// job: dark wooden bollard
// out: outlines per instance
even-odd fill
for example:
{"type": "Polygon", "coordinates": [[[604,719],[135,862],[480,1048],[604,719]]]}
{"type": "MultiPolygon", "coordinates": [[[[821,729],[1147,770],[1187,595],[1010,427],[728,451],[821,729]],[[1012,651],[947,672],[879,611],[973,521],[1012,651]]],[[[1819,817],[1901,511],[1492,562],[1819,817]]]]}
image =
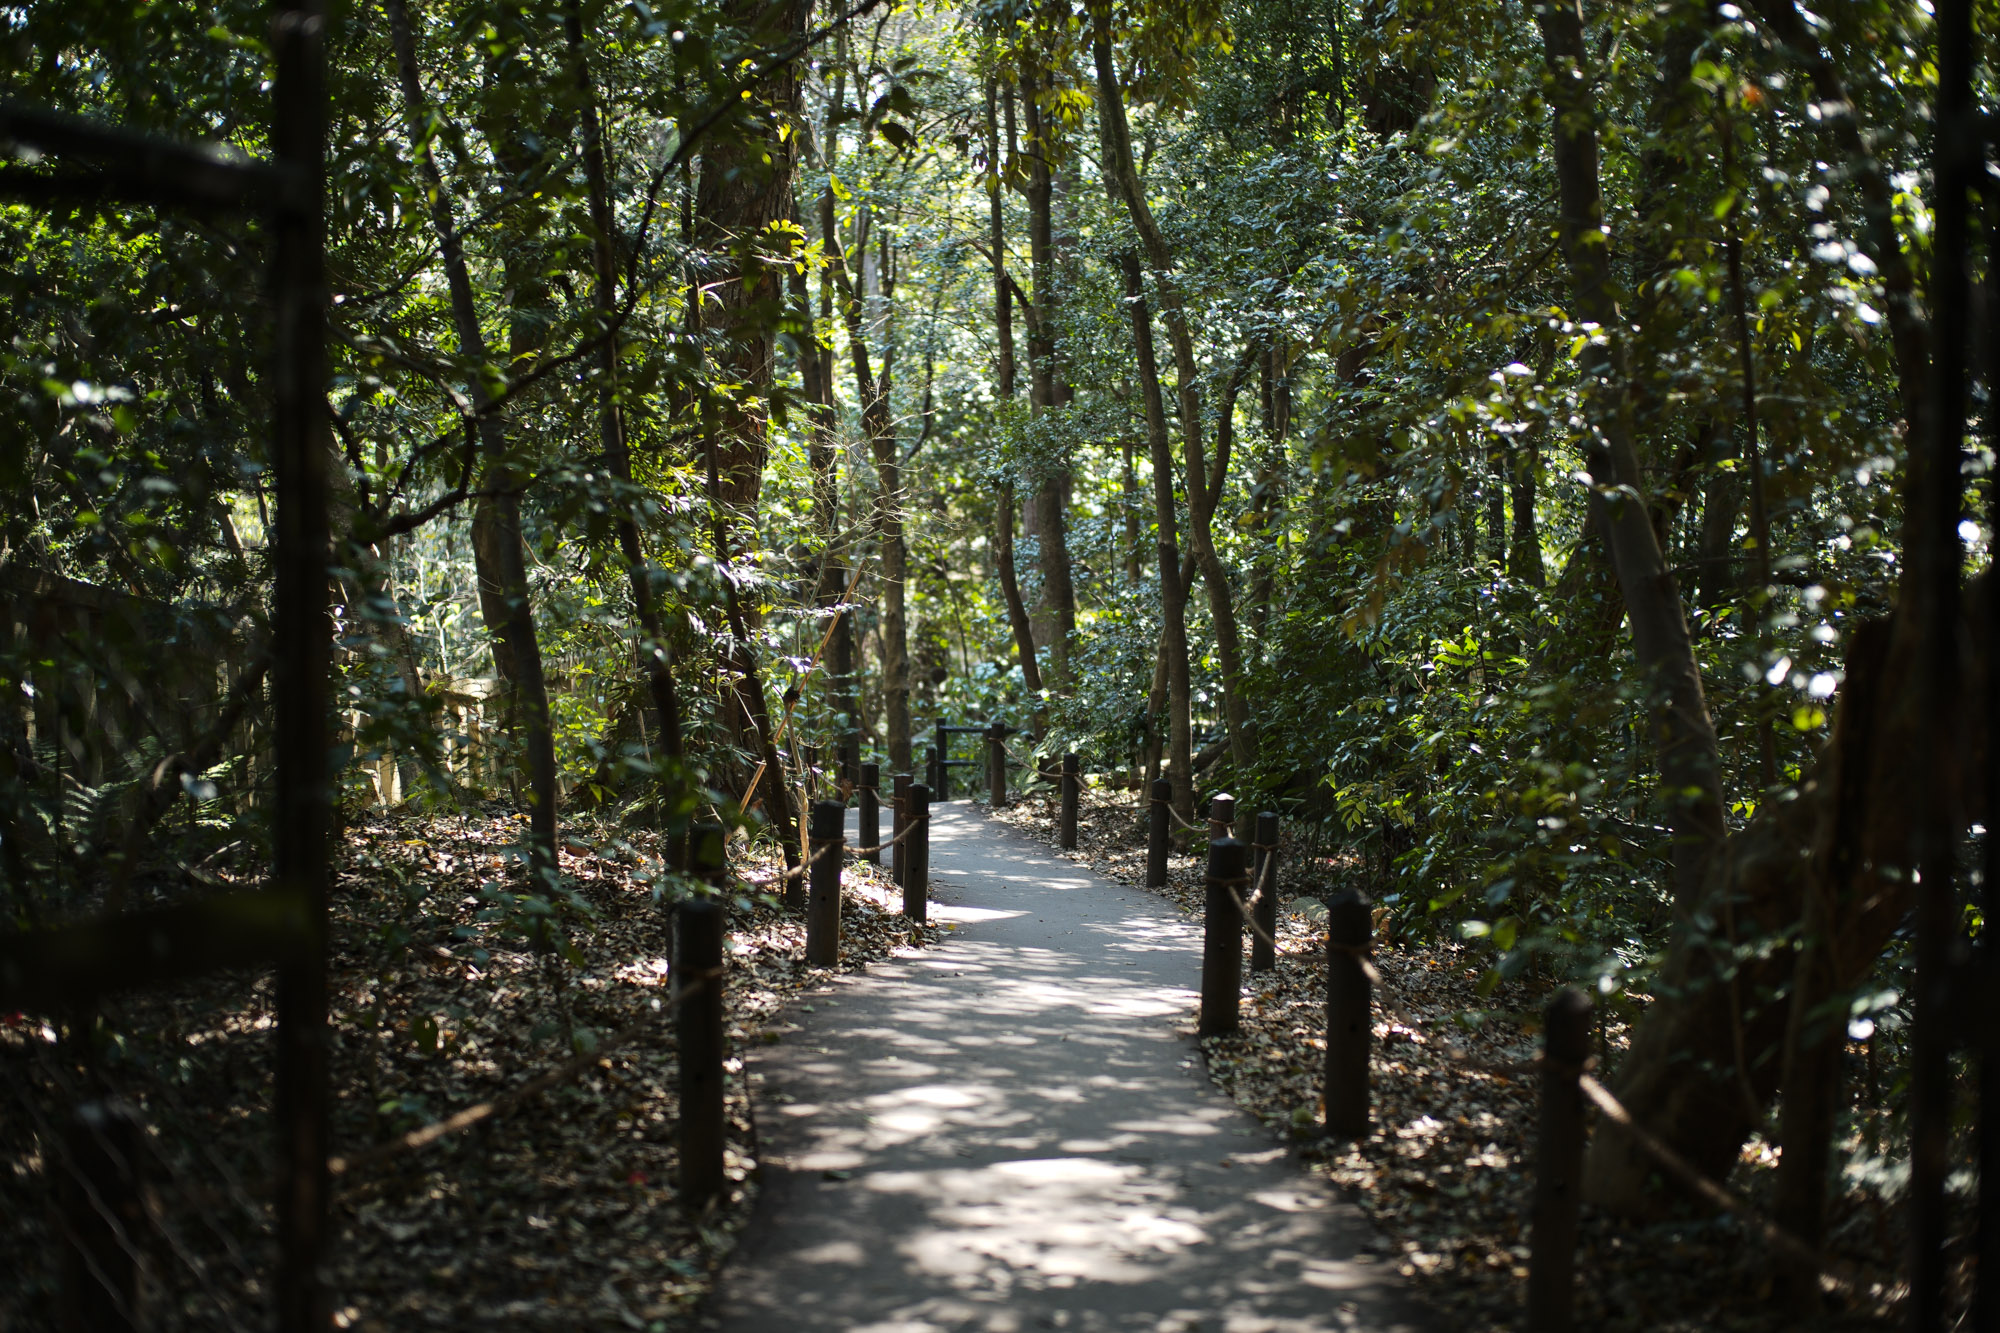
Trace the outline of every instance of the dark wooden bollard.
{"type": "Polygon", "coordinates": [[[1528,1295],[1528,1327],[1535,1333],[1567,1333],[1573,1326],[1574,1271],[1582,1163],[1585,1145],[1584,1104],[1579,1081],[1590,1050],[1593,1004],[1586,993],[1569,987],[1553,997],[1546,1009],[1528,1295]]]}
{"type": "Polygon", "coordinates": [[[996,810],[1007,808],[1006,754],[1003,729],[997,722],[986,731],[989,798],[989,808],[996,810]]]}
{"type": "Polygon", "coordinates": [[[810,891],[806,914],[806,960],[814,966],[835,966],[839,961],[842,857],[841,845],[844,841],[844,807],[833,801],[821,801],[812,805],[809,825],[810,891]]]}
{"type": "MultiPolygon", "coordinates": [[[[727,1190],[724,1169],[725,1125],[724,1080],[725,1043],[723,962],[726,912],[720,901],[703,898],[682,903],[679,914],[679,982],[675,988],[680,1069],[679,1188],[683,1205],[691,1211],[702,1212],[727,1190]]],[[[690,870],[719,888],[724,877],[722,828],[714,824],[696,827],[690,845],[690,870]]]]}
{"type": "Polygon", "coordinates": [[[1236,802],[1232,794],[1220,793],[1211,797],[1208,804],[1207,818],[1210,840],[1232,837],[1236,802]]]}
{"type": "Polygon", "coordinates": [[[1147,887],[1160,888],[1167,885],[1168,858],[1171,830],[1171,812],[1172,786],[1170,780],[1161,777],[1152,783],[1149,811],[1147,864],[1145,883],[1147,887]]]}
{"type": "Polygon", "coordinates": [[[869,763],[860,766],[858,809],[859,822],[858,841],[860,847],[866,849],[859,853],[860,858],[871,864],[880,865],[879,764],[869,763]]]}
{"type": "Polygon", "coordinates": [[[1256,896],[1252,906],[1251,972],[1255,973],[1275,969],[1275,937],[1278,925],[1278,861],[1279,815],[1266,810],[1257,816],[1252,862],[1252,891],[1256,896]]]}
{"type": "Polygon", "coordinates": [[[1081,781],[1079,755],[1066,752],[1061,760],[1059,839],[1060,848],[1073,851],[1077,847],[1081,781]]]}
{"type": "Polygon", "coordinates": [[[1243,918],[1238,897],[1246,892],[1248,845],[1227,837],[1210,841],[1208,855],[1202,972],[1198,1034],[1203,1037],[1232,1034],[1239,1030],[1239,1004],[1241,987],[1243,918]]]}
{"type": "Polygon", "coordinates": [[[848,731],[841,747],[841,777],[850,792],[859,787],[863,781],[860,758],[861,748],[859,731],[848,731]]]}
{"type": "Polygon", "coordinates": [[[1365,963],[1370,941],[1372,903],[1365,893],[1346,888],[1329,901],[1326,1058],[1323,1093],[1327,1132],[1340,1137],[1358,1138],[1368,1134],[1371,1119],[1369,1061],[1372,1038],[1372,988],[1365,963]]]}
{"type": "Polygon", "coordinates": [[[907,827],[908,790],[911,784],[911,775],[905,773],[894,775],[892,789],[893,802],[891,820],[891,835],[894,844],[891,850],[891,874],[893,882],[899,885],[904,882],[907,862],[907,840],[902,837],[907,827]]]}
{"type": "Polygon", "coordinates": [[[943,802],[951,799],[949,731],[946,724],[941,718],[936,725],[934,742],[935,770],[931,784],[933,800],[943,802]]]}
{"type": "Polygon", "coordinates": [[[903,911],[906,917],[920,924],[927,922],[929,854],[930,790],[925,784],[913,784],[908,793],[911,833],[906,843],[909,849],[903,886],[903,911]]]}
{"type": "Polygon", "coordinates": [[[118,1101],[90,1101],[77,1107],[67,1131],[67,1159],[58,1187],[62,1234],[62,1282],[59,1307],[60,1327],[67,1333],[129,1333],[151,1327],[151,1233],[156,1210],[153,1204],[146,1128],[135,1108],[118,1101]]]}

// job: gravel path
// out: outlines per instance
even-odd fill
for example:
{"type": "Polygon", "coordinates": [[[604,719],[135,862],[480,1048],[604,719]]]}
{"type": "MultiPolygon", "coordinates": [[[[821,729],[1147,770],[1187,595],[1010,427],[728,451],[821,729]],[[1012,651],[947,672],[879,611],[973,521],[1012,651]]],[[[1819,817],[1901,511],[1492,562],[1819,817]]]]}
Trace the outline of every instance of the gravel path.
{"type": "Polygon", "coordinates": [[[989,819],[968,802],[934,807],[932,920],[958,923],[949,943],[834,981],[790,1011],[776,1041],[748,1052],[762,1142],[764,1182],[755,1213],[710,1308],[712,1327],[739,1333],[864,1330],[868,1333],[1018,1333],[1043,1328],[1220,1333],[1413,1332],[1428,1325],[1389,1267],[1363,1250],[1374,1234],[1357,1209],[1291,1162],[1287,1151],[1212,1087],[1187,1028],[1198,983],[1200,932],[1156,896],[1105,879],[989,819]]]}

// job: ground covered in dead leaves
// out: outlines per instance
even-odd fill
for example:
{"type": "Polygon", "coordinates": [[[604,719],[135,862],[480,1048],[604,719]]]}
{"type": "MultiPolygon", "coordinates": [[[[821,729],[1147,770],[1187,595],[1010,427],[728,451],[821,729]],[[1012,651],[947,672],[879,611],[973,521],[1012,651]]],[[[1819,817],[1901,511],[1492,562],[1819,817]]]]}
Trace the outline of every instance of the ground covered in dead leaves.
{"type": "MultiPolygon", "coordinates": [[[[1442,1330],[1523,1329],[1536,1100],[1534,1076],[1493,1074],[1469,1066],[1516,1066],[1535,1056],[1548,983],[1512,982],[1482,999],[1476,987],[1485,964],[1466,944],[1411,941],[1378,943],[1373,958],[1392,1006],[1378,1002],[1372,1072],[1375,1131],[1359,1143],[1329,1142],[1319,1131],[1324,1040],[1324,894],[1340,886],[1343,867],[1323,861],[1283,872],[1277,970],[1245,976],[1242,1035],[1203,1043],[1209,1071],[1216,1084],[1293,1146],[1306,1168],[1326,1172],[1368,1213],[1380,1230],[1379,1246],[1436,1310],[1442,1330]]],[[[1893,1327],[1894,1244],[1882,1232],[1880,1203],[1849,1197],[1840,1206],[1849,1238],[1842,1257],[1862,1261],[1874,1287],[1869,1307],[1800,1324],[1784,1317],[1771,1301],[1772,1266],[1764,1248],[1735,1218],[1704,1218],[1638,1228],[1585,1212],[1577,1261],[1579,1327],[1606,1330],[1694,1330],[1869,1329],[1893,1327]]],[[[1083,798],[1076,858],[1122,883],[1142,885],[1145,865],[1143,811],[1136,793],[1091,787],[1083,798]]],[[[1056,841],[1056,804],[1052,792],[1037,787],[998,816],[1050,845],[1056,841]]],[[[1191,917],[1203,911],[1202,862],[1196,856],[1174,856],[1165,895],[1191,917]]],[[[1731,1185],[1757,1199],[1769,1193],[1771,1150],[1753,1145],[1731,1185]]],[[[1615,1026],[1602,1037],[1606,1053],[1616,1053],[1624,1034],[1615,1026]]]]}
{"type": "MultiPolygon", "coordinates": [[[[494,1100],[583,1053],[584,1072],[465,1131],[361,1165],[336,1178],[333,1276],[338,1327],[377,1330],[508,1328],[668,1330],[687,1326],[747,1212],[756,1170],[755,1125],[739,1079],[730,1088],[732,1198],[705,1217],[687,1217],[675,1198],[676,1055],[668,987],[669,930],[657,838],[643,831],[575,826],[566,831],[562,868],[573,899],[562,912],[570,958],[506,932],[497,904],[518,874],[515,819],[493,808],[440,817],[363,815],[348,831],[335,889],[333,979],[333,1152],[364,1154],[450,1114],[494,1100]]],[[[268,1327],[266,1276],[272,1263],[271,982],[266,975],[223,977],[106,1007],[90,1059],[60,1034],[58,1016],[0,1015],[0,1229],[10,1279],[0,1285],[0,1329],[52,1327],[56,1256],[49,1211],[66,1107],[109,1092],[136,1106],[147,1124],[158,1191],[159,1237],[150,1246],[159,1276],[159,1328],[268,1327]]],[[[756,890],[778,867],[765,856],[739,858],[727,977],[732,1076],[788,998],[828,975],[803,963],[803,924],[756,890]]],[[[913,939],[879,872],[850,868],[843,920],[843,969],[938,937],[932,929],[913,939]]]]}

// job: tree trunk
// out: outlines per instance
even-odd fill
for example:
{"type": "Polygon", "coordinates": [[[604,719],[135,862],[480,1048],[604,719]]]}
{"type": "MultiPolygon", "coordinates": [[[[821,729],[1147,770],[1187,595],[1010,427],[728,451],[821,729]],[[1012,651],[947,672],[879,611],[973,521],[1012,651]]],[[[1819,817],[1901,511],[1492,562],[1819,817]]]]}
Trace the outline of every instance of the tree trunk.
{"type": "Polygon", "coordinates": [[[1654,695],[1655,736],[1662,787],[1671,794],[1667,818],[1674,837],[1674,897],[1682,916],[1693,912],[1704,881],[1705,863],[1724,833],[1717,745],[1679,595],[1653,529],[1630,427],[1629,375],[1623,361],[1624,327],[1613,297],[1598,164],[1598,146],[1581,19],[1578,10],[1545,4],[1535,10],[1551,75],[1554,153],[1560,196],[1560,233],[1578,317],[1607,329],[1612,346],[1586,346],[1579,369],[1590,385],[1593,433],[1586,447],[1590,507],[1606,534],[1631,625],[1634,653],[1654,695]]]}
{"type": "MultiPolygon", "coordinates": [[[[845,253],[836,250],[828,259],[837,278],[863,426],[876,463],[878,487],[873,526],[878,544],[880,601],[877,631],[882,667],[883,714],[887,732],[891,772],[909,772],[911,757],[906,609],[907,554],[904,543],[901,453],[892,412],[893,338],[885,337],[878,376],[872,368],[867,316],[845,253]]],[[[885,233],[879,258],[871,264],[868,249],[868,213],[857,211],[855,251],[864,263],[860,291],[874,296],[880,326],[887,334],[894,316],[894,252],[885,233]],[[868,290],[872,272],[874,291],[868,290]]]]}
{"type": "Polygon", "coordinates": [[[525,547],[520,525],[520,496],[526,480],[509,457],[504,420],[491,409],[484,371],[492,361],[479,320],[451,200],[428,142],[431,113],[422,93],[413,32],[404,0],[389,0],[388,12],[411,141],[422,146],[417,165],[431,192],[432,218],[447,279],[450,309],[462,356],[474,366],[466,391],[476,411],[482,457],[481,497],[474,510],[472,532],[481,609],[493,638],[496,667],[505,689],[509,719],[518,729],[529,767],[531,867],[538,877],[555,873],[555,835],[558,792],[547,686],[528,591],[525,547]]]}
{"type": "Polygon", "coordinates": [[[1191,692],[1185,618],[1187,591],[1182,578],[1173,487],[1174,470],[1149,309],[1140,265],[1136,256],[1128,252],[1121,257],[1128,314],[1133,327],[1136,361],[1145,411],[1152,466],[1162,621],[1160,656],[1164,666],[1169,721],[1168,774],[1173,790],[1173,808],[1185,822],[1193,821],[1191,692]]]}
{"type": "MultiPolygon", "coordinates": [[[[1926,617],[1905,612],[1853,632],[1832,742],[1795,801],[1767,803],[1746,830],[1720,844],[1704,832],[1714,791],[1698,784],[1713,771],[1713,746],[1691,661],[1682,662],[1686,627],[1670,582],[1646,554],[1658,555],[1614,393],[1623,375],[1615,353],[1598,353],[1582,369],[1610,381],[1597,419],[1607,442],[1588,458],[1593,479],[1631,487],[1641,501],[1612,506],[1594,486],[1593,511],[1605,520],[1640,663],[1660,674],[1671,709],[1660,719],[1662,784],[1700,795],[1675,803],[1677,928],[1614,1088],[1641,1124],[1710,1175],[1724,1178],[1776,1085],[1793,1002],[1842,991],[1865,975],[1908,906],[1911,833],[1917,819],[1907,757],[1920,749],[1934,694],[1919,669],[1926,617]],[[1737,952],[1746,935],[1774,936],[1795,929],[1809,895],[1818,899],[1816,937],[1829,941],[1827,973],[1782,999],[1799,962],[1787,951],[1737,952]],[[1689,853],[1714,848],[1702,866],[1689,853]]],[[[1623,324],[1609,298],[1607,257],[1580,17],[1574,10],[1542,8],[1537,13],[1552,74],[1557,169],[1563,200],[1563,235],[1578,314],[1618,334],[1623,324]]],[[[1916,320],[1913,285],[1881,193],[1886,184],[1855,134],[1850,112],[1835,112],[1834,139],[1851,153],[1884,280],[1905,403],[1919,421],[1927,332],[1916,320]]],[[[1680,1194],[1650,1186],[1660,1172],[1631,1137],[1606,1121],[1590,1144],[1585,1193],[1615,1211],[1644,1216],[1680,1194]]],[[[1788,0],[1759,0],[1772,29],[1802,54],[1823,104],[1845,106],[1844,93],[1788,0]]],[[[1928,798],[1933,809],[1963,810],[1959,755],[1943,755],[1934,766],[1946,789],[1928,798]]],[[[1958,744],[1974,748],[1985,738],[1977,690],[1967,692],[1958,744]]],[[[1923,606],[1906,568],[1902,603],[1923,606]]],[[[1983,620],[1969,630],[1981,653],[1987,648],[1983,620]]],[[[1796,1061],[1802,1091],[1811,1080],[1796,1061]]]]}
{"type": "MultiPolygon", "coordinates": [[[[1025,122],[1030,255],[1035,311],[1029,334],[1031,411],[1039,417],[1066,401],[1068,394],[1056,359],[1055,336],[1058,307],[1053,228],[1054,179],[1053,168],[1055,126],[1043,113],[1038,100],[1039,76],[1030,53],[1023,52],[1021,68],[1022,108],[1025,122]]],[[[1066,525],[1070,478],[1060,469],[1041,477],[1026,504],[1027,529],[1036,538],[1042,595],[1033,615],[1035,640],[1048,648],[1052,683],[1059,692],[1070,689],[1069,638],[1075,624],[1075,601],[1066,525]]]]}
{"type": "MultiPolygon", "coordinates": [[[[1003,171],[997,115],[998,91],[996,82],[989,78],[986,88],[986,150],[991,179],[989,187],[989,240],[994,283],[995,325],[998,347],[996,392],[1001,405],[1012,405],[1016,391],[1016,360],[1012,320],[1012,299],[1006,265],[1003,171]]],[[[1043,687],[1032,623],[1020,592],[1014,546],[1016,500],[1013,480],[1000,483],[995,499],[996,527],[995,556],[998,576],[1038,738],[1046,732],[1046,710],[1042,697],[1043,687]]]]}
{"type": "MultiPolygon", "coordinates": [[[[760,785],[767,816],[777,826],[789,865],[798,860],[798,818],[775,746],[775,733],[757,659],[754,613],[744,605],[730,568],[743,553],[733,536],[735,514],[755,515],[768,448],[768,407],[774,379],[774,329],[770,311],[784,306],[783,264],[765,259],[771,225],[790,216],[797,138],[786,131],[799,112],[797,68],[788,65],[762,82],[757,91],[758,132],[715,133],[703,146],[693,205],[694,240],[699,250],[723,256],[731,281],[703,283],[712,296],[691,311],[691,319],[714,331],[718,379],[746,387],[747,392],[722,405],[704,395],[702,411],[715,557],[724,569],[725,608],[732,634],[726,666],[738,707],[728,710],[730,730],[757,745],[763,774],[760,785]]],[[[781,47],[804,35],[809,0],[729,0],[723,20],[744,35],[746,47],[781,47]]]]}
{"type": "MultiPolygon", "coordinates": [[[[1205,462],[1198,367],[1178,285],[1173,276],[1173,258],[1145,200],[1131,148],[1129,129],[1111,49],[1108,12],[1098,12],[1093,48],[1106,170],[1116,199],[1122,199],[1152,263],[1176,365],[1189,513],[1190,547],[1207,581],[1224,675],[1225,712],[1233,758],[1240,773],[1248,775],[1255,766],[1255,742],[1249,724],[1240,641],[1225,567],[1215,555],[1210,526],[1226,471],[1228,417],[1253,360],[1247,355],[1237,368],[1225,393],[1224,418],[1218,425],[1218,455],[1212,476],[1205,462]]],[[[1150,320],[1144,332],[1150,345],[1150,320]]]]}
{"type": "MultiPolygon", "coordinates": [[[[581,106],[582,153],[587,184],[592,231],[595,310],[600,323],[597,333],[606,340],[598,355],[600,440],[609,471],[629,493],[619,499],[617,525],[621,553],[626,563],[635,612],[643,634],[640,655],[659,726],[661,753],[673,761],[685,760],[685,745],[670,656],[656,604],[652,567],[645,557],[634,509],[637,500],[622,409],[619,399],[617,339],[611,332],[617,313],[617,234],[610,196],[601,118],[590,73],[579,4],[572,0],[565,13],[565,31],[573,62],[581,106]]],[[[671,864],[680,866],[678,838],[669,842],[671,864]]]]}

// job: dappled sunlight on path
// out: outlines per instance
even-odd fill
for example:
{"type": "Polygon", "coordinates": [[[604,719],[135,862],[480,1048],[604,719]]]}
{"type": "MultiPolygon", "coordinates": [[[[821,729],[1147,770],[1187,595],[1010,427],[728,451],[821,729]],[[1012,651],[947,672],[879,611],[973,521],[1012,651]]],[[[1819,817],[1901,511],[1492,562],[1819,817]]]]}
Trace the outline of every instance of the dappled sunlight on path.
{"type": "Polygon", "coordinates": [[[1156,897],[1102,879],[986,819],[971,806],[937,806],[933,834],[933,918],[959,925],[951,942],[828,985],[750,1056],[766,1157],[764,1196],[713,1311],[723,1329],[979,1330],[994,1333],[1037,1328],[1228,1330],[1404,1329],[1417,1327],[1388,1268],[1358,1254],[1369,1233],[1355,1210],[1291,1165],[1284,1151],[1208,1084],[1183,1025],[1193,1009],[1199,934],[1156,897]]]}

